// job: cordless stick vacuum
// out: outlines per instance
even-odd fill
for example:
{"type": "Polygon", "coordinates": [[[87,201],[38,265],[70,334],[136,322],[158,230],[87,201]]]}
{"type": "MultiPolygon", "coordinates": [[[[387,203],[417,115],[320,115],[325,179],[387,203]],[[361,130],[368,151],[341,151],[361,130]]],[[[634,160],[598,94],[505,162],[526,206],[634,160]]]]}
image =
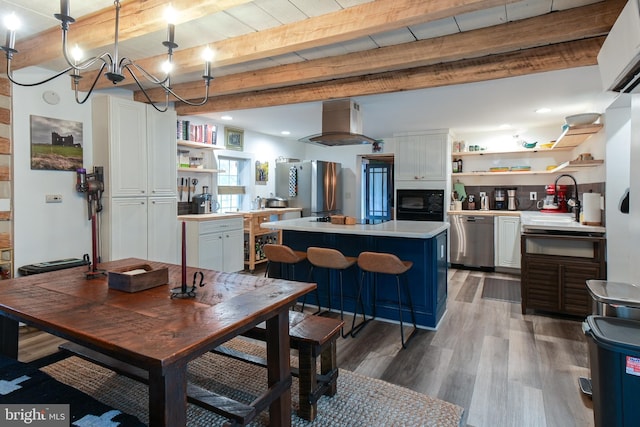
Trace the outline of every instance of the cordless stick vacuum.
{"type": "Polygon", "coordinates": [[[85,275],[90,279],[100,276],[106,275],[106,271],[97,268],[99,259],[98,254],[97,214],[102,211],[103,207],[101,201],[102,195],[104,188],[103,167],[95,166],[93,174],[87,174],[84,168],[77,169],[77,176],[76,191],[87,194],[88,212],[88,218],[92,223],[92,259],[89,264],[89,268],[85,275]]]}

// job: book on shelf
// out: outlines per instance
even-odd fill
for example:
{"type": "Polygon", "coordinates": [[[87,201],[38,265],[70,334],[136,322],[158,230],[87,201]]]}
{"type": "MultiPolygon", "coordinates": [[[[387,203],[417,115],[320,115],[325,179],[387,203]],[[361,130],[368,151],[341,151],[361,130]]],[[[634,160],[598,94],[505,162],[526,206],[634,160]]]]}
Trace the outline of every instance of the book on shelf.
{"type": "Polygon", "coordinates": [[[196,124],[192,123],[188,120],[177,120],[177,139],[182,140],[202,143],[216,145],[217,125],[211,124],[196,124]]]}

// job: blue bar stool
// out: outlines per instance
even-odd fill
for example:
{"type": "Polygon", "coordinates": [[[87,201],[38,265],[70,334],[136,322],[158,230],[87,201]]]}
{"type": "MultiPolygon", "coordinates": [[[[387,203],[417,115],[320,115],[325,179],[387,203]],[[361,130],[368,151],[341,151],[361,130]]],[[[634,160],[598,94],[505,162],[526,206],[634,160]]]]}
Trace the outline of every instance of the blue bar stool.
{"type": "MultiPolygon", "coordinates": [[[[341,320],[344,320],[343,298],[343,272],[356,264],[358,258],[343,255],[341,252],[335,249],[315,247],[309,247],[307,250],[307,258],[311,266],[309,274],[311,280],[314,268],[320,268],[327,269],[330,275],[332,270],[337,270],[339,277],[340,301],[340,314],[341,320]]],[[[328,282],[328,305],[329,312],[332,308],[331,299],[331,279],[328,282]]],[[[363,322],[354,327],[359,329],[365,321],[364,309],[364,305],[360,299],[363,312],[363,322]]],[[[346,338],[352,332],[345,333],[342,327],[341,332],[343,338],[346,338]]],[[[320,308],[319,296],[318,298],[319,312],[320,308]]],[[[354,316],[354,325],[355,323],[355,314],[354,316]]],[[[354,328],[352,324],[352,331],[354,328]]]]}
{"type": "MultiPolygon", "coordinates": [[[[410,269],[414,264],[410,261],[402,261],[396,255],[388,253],[370,252],[361,252],[357,259],[357,263],[362,271],[362,277],[358,299],[361,299],[362,288],[365,284],[365,276],[369,276],[373,275],[373,288],[374,292],[373,307],[372,319],[376,317],[377,281],[377,274],[383,274],[394,275],[396,279],[398,300],[398,305],[401,337],[402,347],[406,349],[406,344],[414,335],[417,329],[414,309],[407,280],[407,276],[403,274],[410,269]],[[402,311],[402,299],[400,281],[400,277],[403,277],[403,282],[405,286],[407,301],[410,310],[413,326],[413,330],[405,342],[404,333],[402,311]]],[[[355,332],[352,332],[352,336],[355,336],[355,332]]],[[[354,325],[355,323],[355,313],[354,314],[354,325]]]]}

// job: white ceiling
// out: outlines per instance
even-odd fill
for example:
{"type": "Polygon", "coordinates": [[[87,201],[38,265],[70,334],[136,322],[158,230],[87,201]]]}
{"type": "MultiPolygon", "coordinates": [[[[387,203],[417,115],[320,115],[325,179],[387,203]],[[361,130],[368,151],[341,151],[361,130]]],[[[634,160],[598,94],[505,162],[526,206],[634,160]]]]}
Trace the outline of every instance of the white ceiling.
{"type": "MultiPolygon", "coordinates": [[[[400,132],[448,127],[458,134],[496,131],[500,125],[509,124],[515,133],[530,128],[557,125],[559,130],[567,115],[588,112],[600,112],[615,99],[613,94],[603,92],[597,67],[593,66],[476,83],[354,98],[360,104],[363,117],[363,133],[373,138],[384,138],[400,132]],[[548,106],[552,111],[546,114],[536,114],[535,109],[548,106]]],[[[484,27],[596,2],[597,0],[526,0],[488,9],[342,43],[214,70],[214,75],[221,75],[369,49],[484,27]]],[[[204,34],[208,42],[301,20],[367,2],[372,0],[254,0],[243,5],[190,22],[176,27],[176,39],[182,48],[200,45],[204,34]]],[[[297,139],[321,131],[321,102],[312,103],[227,112],[233,117],[231,125],[268,134],[281,136],[283,129],[292,133],[287,138],[297,139]]],[[[22,17],[23,27],[17,38],[30,35],[60,24],[51,15],[59,11],[59,2],[48,0],[0,0],[0,11],[14,11],[22,17]]],[[[137,58],[161,53],[164,34],[157,32],[122,44],[124,54],[137,58]]],[[[75,1],[71,1],[71,16],[78,17],[113,5],[113,0],[75,1]]],[[[224,113],[217,113],[209,116],[219,122],[224,113]]]]}
{"type": "MultiPolygon", "coordinates": [[[[363,134],[377,139],[391,136],[395,133],[434,129],[448,128],[461,135],[470,133],[504,131],[499,126],[509,124],[514,133],[523,133],[528,129],[551,126],[557,126],[559,133],[565,116],[588,112],[602,112],[617,96],[602,90],[598,68],[593,66],[476,83],[352,98],[360,104],[363,120],[363,134]],[[541,114],[534,111],[542,107],[551,108],[549,113],[541,114]]],[[[218,113],[208,116],[219,122],[224,114],[233,116],[232,125],[278,136],[283,129],[291,132],[290,138],[295,139],[321,132],[321,103],[310,103],[218,113]]]]}

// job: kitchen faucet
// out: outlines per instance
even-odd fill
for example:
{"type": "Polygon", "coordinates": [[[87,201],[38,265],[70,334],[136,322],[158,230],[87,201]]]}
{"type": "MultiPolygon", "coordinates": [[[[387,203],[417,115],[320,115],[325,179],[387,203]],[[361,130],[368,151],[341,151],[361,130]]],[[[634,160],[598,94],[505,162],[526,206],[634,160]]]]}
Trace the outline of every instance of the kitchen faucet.
{"type": "Polygon", "coordinates": [[[574,186],[573,193],[573,197],[569,199],[568,204],[574,209],[576,222],[580,223],[580,215],[581,205],[578,194],[578,187],[577,182],[573,176],[568,174],[562,174],[556,178],[554,185],[555,192],[554,197],[554,204],[558,205],[558,196],[557,185],[559,180],[563,177],[567,177],[572,179],[574,186]]]}

